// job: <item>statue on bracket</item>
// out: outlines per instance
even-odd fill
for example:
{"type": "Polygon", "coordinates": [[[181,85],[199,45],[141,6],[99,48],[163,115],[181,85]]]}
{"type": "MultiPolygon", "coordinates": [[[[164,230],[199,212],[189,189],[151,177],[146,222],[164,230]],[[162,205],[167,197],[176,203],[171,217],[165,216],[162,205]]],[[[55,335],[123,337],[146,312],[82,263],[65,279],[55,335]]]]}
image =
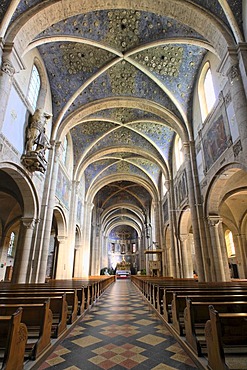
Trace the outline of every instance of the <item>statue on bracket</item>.
{"type": "Polygon", "coordinates": [[[46,126],[47,122],[53,115],[44,112],[41,108],[37,108],[33,115],[30,118],[26,133],[25,153],[22,156],[22,162],[24,165],[30,172],[39,171],[43,173],[45,172],[47,163],[45,156],[46,150],[51,148],[48,138],[46,134],[46,126]]]}

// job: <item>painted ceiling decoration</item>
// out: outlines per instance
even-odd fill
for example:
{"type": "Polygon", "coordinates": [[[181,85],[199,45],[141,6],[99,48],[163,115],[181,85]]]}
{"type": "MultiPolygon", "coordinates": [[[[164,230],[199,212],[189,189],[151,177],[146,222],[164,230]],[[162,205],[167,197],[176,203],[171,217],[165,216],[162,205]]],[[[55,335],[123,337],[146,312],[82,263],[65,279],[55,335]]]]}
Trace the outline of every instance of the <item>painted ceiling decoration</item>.
{"type": "MultiPolygon", "coordinates": [[[[120,2],[116,2],[119,9],[106,9],[112,2],[100,9],[101,1],[97,2],[97,10],[93,0],[92,5],[82,2],[80,6],[88,10],[79,15],[74,8],[53,16],[55,23],[49,24],[46,19],[40,19],[40,26],[24,52],[37,48],[46,68],[51,89],[54,138],[63,139],[64,135],[70,135],[73,147],[73,179],[78,181],[84,177],[86,197],[98,205],[97,199],[101,199],[102,212],[107,212],[110,222],[128,222],[132,220],[137,225],[136,217],[142,222],[143,213],[150,213],[151,202],[159,199],[159,190],[163,174],[165,178],[171,173],[170,163],[171,153],[176,133],[184,133],[184,138],[189,138],[192,131],[192,96],[202,61],[208,51],[214,52],[214,47],[208,38],[213,37],[194,24],[181,16],[180,20],[176,19],[176,9],[172,10],[173,3],[190,7],[191,11],[197,10],[197,14],[206,13],[217,23],[228,39],[232,37],[229,23],[222,7],[218,0],[190,0],[169,2],[169,16],[166,16],[166,7],[156,14],[143,5],[142,10],[123,8],[119,7],[120,2]],[[114,204],[119,206],[113,211],[114,204]]],[[[27,22],[38,12],[43,13],[42,17],[46,17],[46,8],[64,2],[49,0],[20,0],[15,2],[16,8],[11,19],[13,26],[27,22]]],[[[240,0],[226,0],[236,19],[240,30],[242,29],[241,18],[242,7],[240,0]]],[[[0,0],[0,21],[2,21],[11,0],[0,0]]]]}

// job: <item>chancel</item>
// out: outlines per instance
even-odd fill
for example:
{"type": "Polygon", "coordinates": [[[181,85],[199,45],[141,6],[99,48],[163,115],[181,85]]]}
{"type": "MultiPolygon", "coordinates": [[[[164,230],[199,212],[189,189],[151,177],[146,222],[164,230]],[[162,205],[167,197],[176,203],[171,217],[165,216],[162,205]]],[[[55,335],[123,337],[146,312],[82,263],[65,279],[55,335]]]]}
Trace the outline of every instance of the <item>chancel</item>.
{"type": "Polygon", "coordinates": [[[246,348],[247,222],[247,0],[141,0],[89,0],[1,0],[0,11],[0,330],[4,335],[0,342],[0,360],[4,370],[43,369],[56,366],[60,369],[149,369],[208,368],[212,370],[247,369],[246,348]],[[229,358],[228,343],[231,350],[236,347],[242,356],[229,358]]]}

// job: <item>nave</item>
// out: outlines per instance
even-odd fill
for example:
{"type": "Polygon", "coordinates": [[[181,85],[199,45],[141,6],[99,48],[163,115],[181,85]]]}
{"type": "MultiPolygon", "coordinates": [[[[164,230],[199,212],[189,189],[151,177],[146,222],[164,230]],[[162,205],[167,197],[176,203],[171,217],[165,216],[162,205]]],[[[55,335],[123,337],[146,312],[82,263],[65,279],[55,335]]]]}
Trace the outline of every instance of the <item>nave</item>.
{"type": "Polygon", "coordinates": [[[44,362],[31,368],[40,370],[47,369],[70,370],[93,370],[102,369],[121,370],[125,369],[142,370],[168,370],[177,369],[188,370],[197,368],[190,359],[151,308],[137,289],[130,280],[118,280],[109,287],[92,308],[73,328],[71,332],[61,341],[44,362]]]}

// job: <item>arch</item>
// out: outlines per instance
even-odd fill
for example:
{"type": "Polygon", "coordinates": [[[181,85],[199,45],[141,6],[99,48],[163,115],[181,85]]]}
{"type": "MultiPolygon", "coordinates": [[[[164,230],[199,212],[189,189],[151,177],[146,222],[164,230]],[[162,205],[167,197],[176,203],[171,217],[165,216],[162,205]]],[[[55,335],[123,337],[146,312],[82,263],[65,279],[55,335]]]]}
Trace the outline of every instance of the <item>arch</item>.
{"type": "Polygon", "coordinates": [[[165,125],[169,127],[173,130],[177,132],[184,142],[189,140],[189,134],[186,127],[181,120],[170,111],[164,107],[152,101],[145,99],[139,98],[119,97],[117,98],[106,98],[100,99],[94,102],[89,103],[79,108],[69,115],[62,121],[62,117],[60,116],[57,121],[54,125],[53,130],[52,137],[59,139],[65,135],[65,133],[75,126],[88,119],[87,117],[91,115],[99,112],[106,109],[123,108],[130,108],[139,109],[153,114],[158,116],[163,121],[165,125]]]}
{"type": "Polygon", "coordinates": [[[8,162],[2,162],[0,165],[0,170],[5,172],[11,177],[18,187],[22,196],[23,202],[23,218],[31,218],[38,219],[39,210],[40,206],[37,194],[33,184],[22,168],[12,163],[8,162]]]}
{"type": "Polygon", "coordinates": [[[218,171],[217,171],[208,187],[207,191],[205,195],[204,213],[206,218],[209,214],[214,215],[218,215],[220,205],[223,197],[227,193],[226,188],[227,190],[227,183],[230,184],[229,180],[236,174],[241,172],[243,173],[247,173],[247,170],[243,164],[237,163],[231,163],[222,168],[218,171]],[[224,193],[221,192],[225,189],[224,193]]]}
{"type": "Polygon", "coordinates": [[[56,206],[54,209],[54,217],[56,218],[57,226],[58,237],[63,237],[67,236],[67,229],[68,227],[65,215],[63,209],[60,207],[56,206]]]}
{"type": "MultiPolygon", "coordinates": [[[[112,147],[108,147],[108,148],[97,152],[91,156],[90,156],[83,161],[80,162],[75,170],[75,178],[79,180],[82,174],[89,165],[94,162],[100,159],[104,158],[106,159],[108,154],[112,154],[112,147]]],[[[160,168],[163,174],[168,178],[171,178],[170,173],[168,165],[165,160],[163,161],[159,158],[153,156],[149,153],[144,150],[137,149],[135,148],[131,148],[131,153],[139,156],[143,156],[144,158],[148,159],[152,162],[156,163],[160,168]]],[[[130,149],[123,146],[122,147],[114,148],[115,153],[116,152],[124,152],[129,153],[130,149]]],[[[116,157],[117,160],[119,160],[119,157],[116,157]]],[[[112,155],[111,158],[113,158],[112,155]]]]}
{"type": "Polygon", "coordinates": [[[97,192],[104,186],[113,182],[122,180],[123,181],[131,181],[138,184],[142,186],[150,193],[151,197],[152,198],[156,200],[154,201],[158,201],[159,197],[156,188],[154,188],[153,184],[148,183],[147,181],[136,176],[127,174],[120,174],[118,175],[113,175],[105,177],[103,180],[99,181],[95,184],[94,184],[90,190],[91,191],[86,194],[86,196],[85,200],[89,203],[93,203],[92,202],[97,192]]]}
{"type": "MultiPolygon", "coordinates": [[[[122,9],[123,5],[121,0],[110,0],[106,3],[104,0],[100,0],[93,4],[78,0],[72,1],[66,0],[56,2],[51,4],[48,2],[44,2],[29,9],[24,15],[19,17],[10,27],[6,33],[5,38],[8,43],[15,43],[18,45],[17,50],[20,56],[24,52],[30,42],[45,29],[53,24],[58,22],[68,17],[87,12],[99,10],[122,9]],[[18,43],[15,42],[18,38],[18,43]]],[[[236,45],[230,30],[207,11],[202,11],[200,7],[195,4],[186,1],[182,2],[177,0],[171,1],[167,0],[159,1],[158,3],[145,0],[141,3],[137,0],[134,0],[125,4],[125,8],[142,11],[148,11],[176,19],[180,22],[189,26],[194,29],[213,45],[218,54],[223,57],[228,47],[236,45]],[[189,8],[190,17],[187,16],[189,8]]]]}

